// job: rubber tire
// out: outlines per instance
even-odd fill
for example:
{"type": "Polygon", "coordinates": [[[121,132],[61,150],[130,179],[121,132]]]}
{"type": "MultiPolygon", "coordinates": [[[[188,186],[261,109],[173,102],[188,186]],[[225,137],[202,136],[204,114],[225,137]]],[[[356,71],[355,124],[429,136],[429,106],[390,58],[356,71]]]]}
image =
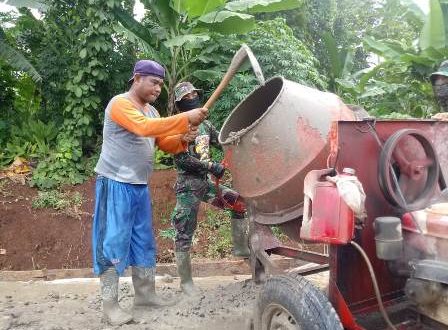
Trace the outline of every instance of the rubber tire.
{"type": "Polygon", "coordinates": [[[256,308],[254,318],[255,330],[267,330],[268,324],[263,324],[262,318],[263,312],[270,304],[276,304],[281,306],[288,311],[290,315],[294,317],[299,329],[304,330],[344,330],[338,315],[327,298],[322,292],[303,277],[299,275],[287,276],[289,275],[280,275],[269,278],[259,296],[256,303],[256,308]]]}

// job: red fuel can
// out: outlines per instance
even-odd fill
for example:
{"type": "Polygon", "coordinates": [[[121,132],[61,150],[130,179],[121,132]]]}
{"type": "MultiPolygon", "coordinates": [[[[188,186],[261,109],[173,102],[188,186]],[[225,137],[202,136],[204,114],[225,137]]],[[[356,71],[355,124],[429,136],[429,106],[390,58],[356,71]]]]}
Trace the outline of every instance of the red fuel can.
{"type": "Polygon", "coordinates": [[[303,239],[311,241],[333,244],[346,244],[350,242],[354,234],[354,213],[341,197],[335,184],[328,181],[315,181],[311,190],[312,196],[305,195],[304,214],[300,236],[303,239]]]}

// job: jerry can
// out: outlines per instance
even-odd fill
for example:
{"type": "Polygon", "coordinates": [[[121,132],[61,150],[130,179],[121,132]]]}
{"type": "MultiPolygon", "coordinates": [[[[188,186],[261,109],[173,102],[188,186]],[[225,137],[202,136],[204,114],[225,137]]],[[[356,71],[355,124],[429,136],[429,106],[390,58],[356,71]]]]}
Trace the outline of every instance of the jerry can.
{"type": "MultiPolygon", "coordinates": [[[[332,244],[348,244],[353,237],[354,233],[354,213],[342,198],[335,183],[325,180],[327,170],[310,171],[305,179],[305,191],[303,219],[300,231],[300,238],[310,241],[332,244]]],[[[345,176],[350,174],[341,174],[345,176]]]]}

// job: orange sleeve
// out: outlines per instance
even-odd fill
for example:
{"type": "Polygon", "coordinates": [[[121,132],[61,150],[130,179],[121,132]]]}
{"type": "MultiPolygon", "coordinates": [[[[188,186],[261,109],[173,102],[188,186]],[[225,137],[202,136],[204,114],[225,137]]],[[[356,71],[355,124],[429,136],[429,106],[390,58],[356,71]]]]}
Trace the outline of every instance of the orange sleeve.
{"type": "Polygon", "coordinates": [[[136,135],[141,136],[162,137],[186,133],[188,130],[188,117],[183,113],[165,118],[149,118],[140,113],[130,101],[124,98],[119,98],[111,105],[110,116],[113,121],[136,135]]]}
{"type": "Polygon", "coordinates": [[[187,143],[186,142],[181,140],[182,135],[180,133],[179,135],[167,136],[168,137],[158,138],[156,139],[156,143],[159,148],[165,152],[171,153],[172,154],[177,154],[181,152],[186,151],[187,147],[187,143]]]}

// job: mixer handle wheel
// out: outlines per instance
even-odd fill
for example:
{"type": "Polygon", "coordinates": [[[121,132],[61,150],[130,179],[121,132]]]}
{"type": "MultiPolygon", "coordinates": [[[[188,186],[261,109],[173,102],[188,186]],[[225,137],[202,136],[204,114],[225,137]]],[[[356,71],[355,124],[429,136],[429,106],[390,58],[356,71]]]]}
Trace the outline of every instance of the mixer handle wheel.
{"type": "Polygon", "coordinates": [[[398,131],[388,138],[382,149],[379,160],[378,179],[380,187],[386,199],[393,205],[407,211],[421,209],[427,206],[429,201],[433,195],[439,179],[439,164],[437,155],[432,144],[422,131],[415,129],[403,129],[398,131]]]}

